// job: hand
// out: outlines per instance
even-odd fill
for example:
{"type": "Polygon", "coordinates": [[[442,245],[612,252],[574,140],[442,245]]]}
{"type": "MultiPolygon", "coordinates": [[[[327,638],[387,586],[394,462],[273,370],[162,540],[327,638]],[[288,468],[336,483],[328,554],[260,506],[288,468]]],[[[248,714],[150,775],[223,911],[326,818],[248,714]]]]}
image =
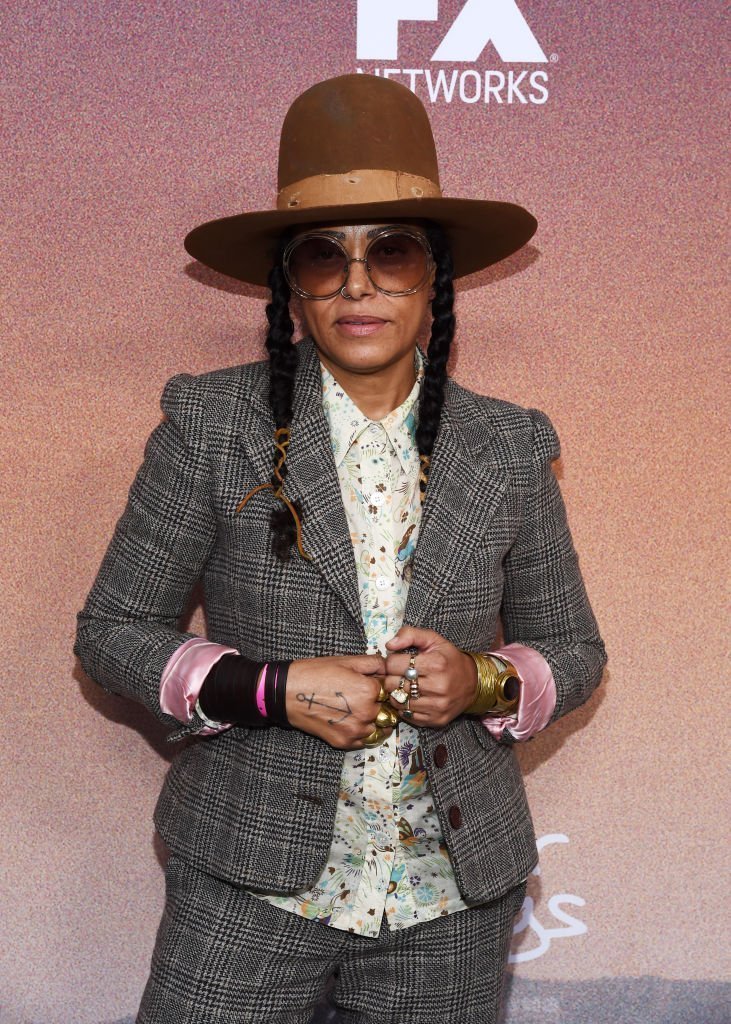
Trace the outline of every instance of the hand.
{"type": "Polygon", "coordinates": [[[378,698],[385,671],[385,662],[381,655],[357,655],[314,658],[292,662],[288,671],[286,698],[286,710],[289,723],[292,727],[319,737],[337,749],[353,750],[364,747],[363,741],[375,728],[375,718],[380,706],[378,698]]]}
{"type": "MultiPolygon", "coordinates": [[[[389,653],[386,660],[386,689],[391,693],[397,688],[411,658],[405,649],[411,647],[419,649],[415,659],[415,666],[419,673],[418,682],[420,697],[416,700],[410,700],[408,706],[414,716],[404,719],[415,726],[442,727],[464,712],[474,701],[477,690],[477,671],[473,659],[434,631],[405,626],[385,645],[389,653]]],[[[390,705],[400,713],[405,709],[391,698],[390,705]]],[[[409,692],[408,680],[404,687],[409,692]]]]}

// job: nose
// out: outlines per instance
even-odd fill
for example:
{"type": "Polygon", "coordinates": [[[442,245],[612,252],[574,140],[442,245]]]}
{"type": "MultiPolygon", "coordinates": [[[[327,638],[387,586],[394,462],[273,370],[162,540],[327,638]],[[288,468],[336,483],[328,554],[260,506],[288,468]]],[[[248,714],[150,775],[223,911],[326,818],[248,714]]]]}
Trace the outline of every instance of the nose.
{"type": "Polygon", "coordinates": [[[345,285],[343,287],[342,294],[346,297],[356,300],[373,293],[374,288],[367,271],[365,258],[359,258],[351,257],[348,263],[348,267],[345,285]]]}

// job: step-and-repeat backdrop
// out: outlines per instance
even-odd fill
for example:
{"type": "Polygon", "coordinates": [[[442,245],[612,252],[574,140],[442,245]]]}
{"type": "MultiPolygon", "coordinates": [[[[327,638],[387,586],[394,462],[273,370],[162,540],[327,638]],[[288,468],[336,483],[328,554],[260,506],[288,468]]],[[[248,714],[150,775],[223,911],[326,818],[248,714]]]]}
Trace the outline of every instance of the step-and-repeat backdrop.
{"type": "Polygon", "coordinates": [[[159,420],[159,394],[168,376],[243,362],[262,355],[264,293],[202,271],[181,248],[185,232],[204,219],[273,204],[279,124],[292,98],[319,79],[353,71],[392,77],[416,91],[432,117],[447,194],[516,200],[536,213],[540,229],[528,250],[459,286],[455,378],[475,389],[548,411],[564,443],[559,472],[586,580],[611,656],[605,684],[590,703],[520,750],[542,855],[515,933],[506,1016],[507,1024],[722,1021],[728,976],[725,733],[725,621],[721,579],[729,561],[722,437],[729,378],[722,296],[721,6],[714,3],[548,3],[531,0],[314,0],[52,3],[5,3],[2,15],[2,408],[3,687],[1,1024],[98,1024],[133,1020],[163,900],[162,858],[150,816],[171,752],[156,721],[129,703],[105,695],[82,674],[72,655],[74,618],[92,581],[150,432],[159,420]]]}

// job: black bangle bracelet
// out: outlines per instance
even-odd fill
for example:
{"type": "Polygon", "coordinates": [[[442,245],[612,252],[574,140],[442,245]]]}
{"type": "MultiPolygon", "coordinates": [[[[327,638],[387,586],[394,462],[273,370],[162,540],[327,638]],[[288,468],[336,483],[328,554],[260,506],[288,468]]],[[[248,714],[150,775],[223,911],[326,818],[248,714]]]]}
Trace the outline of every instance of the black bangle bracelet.
{"type": "Polygon", "coordinates": [[[200,709],[206,717],[219,722],[230,722],[247,727],[278,725],[282,727],[288,727],[286,711],[286,684],[290,661],[270,662],[265,665],[235,654],[226,654],[209,670],[198,697],[200,709]],[[261,714],[256,697],[258,682],[262,670],[264,670],[264,703],[266,715],[261,714]]]}
{"type": "Polygon", "coordinates": [[[230,722],[245,726],[261,726],[270,724],[268,719],[259,712],[256,701],[256,692],[257,682],[263,665],[235,654],[227,654],[220,658],[209,671],[201,688],[198,699],[200,707],[206,717],[219,722],[230,722]]]}
{"type": "Polygon", "coordinates": [[[267,672],[268,676],[272,675],[274,680],[273,689],[273,701],[266,700],[267,714],[274,723],[283,726],[288,726],[288,720],[286,712],[286,689],[287,679],[290,662],[281,661],[268,664],[267,672]]]}

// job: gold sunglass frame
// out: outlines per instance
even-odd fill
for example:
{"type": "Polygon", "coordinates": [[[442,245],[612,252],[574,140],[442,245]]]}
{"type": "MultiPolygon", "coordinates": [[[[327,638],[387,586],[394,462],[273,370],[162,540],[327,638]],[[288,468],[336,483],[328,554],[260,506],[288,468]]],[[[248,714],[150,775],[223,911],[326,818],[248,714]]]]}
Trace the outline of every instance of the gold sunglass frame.
{"type": "Polygon", "coordinates": [[[325,230],[313,230],[297,236],[288,243],[284,251],[282,265],[284,274],[291,291],[301,298],[316,301],[331,299],[343,291],[347,285],[351,263],[363,263],[369,280],[378,292],[393,297],[407,296],[417,293],[429,280],[436,267],[432,251],[427,238],[419,232],[407,227],[389,226],[380,231],[369,240],[363,257],[351,257],[340,240],[325,230]],[[405,290],[391,291],[381,287],[373,280],[368,262],[368,255],[373,245],[392,235],[406,236],[418,242],[425,252],[426,262],[424,275],[417,285],[405,290]],[[344,260],[344,269],[343,280],[339,288],[325,295],[313,295],[298,286],[290,268],[290,261],[293,253],[297,247],[308,240],[322,238],[337,246],[342,252],[344,260]]]}

